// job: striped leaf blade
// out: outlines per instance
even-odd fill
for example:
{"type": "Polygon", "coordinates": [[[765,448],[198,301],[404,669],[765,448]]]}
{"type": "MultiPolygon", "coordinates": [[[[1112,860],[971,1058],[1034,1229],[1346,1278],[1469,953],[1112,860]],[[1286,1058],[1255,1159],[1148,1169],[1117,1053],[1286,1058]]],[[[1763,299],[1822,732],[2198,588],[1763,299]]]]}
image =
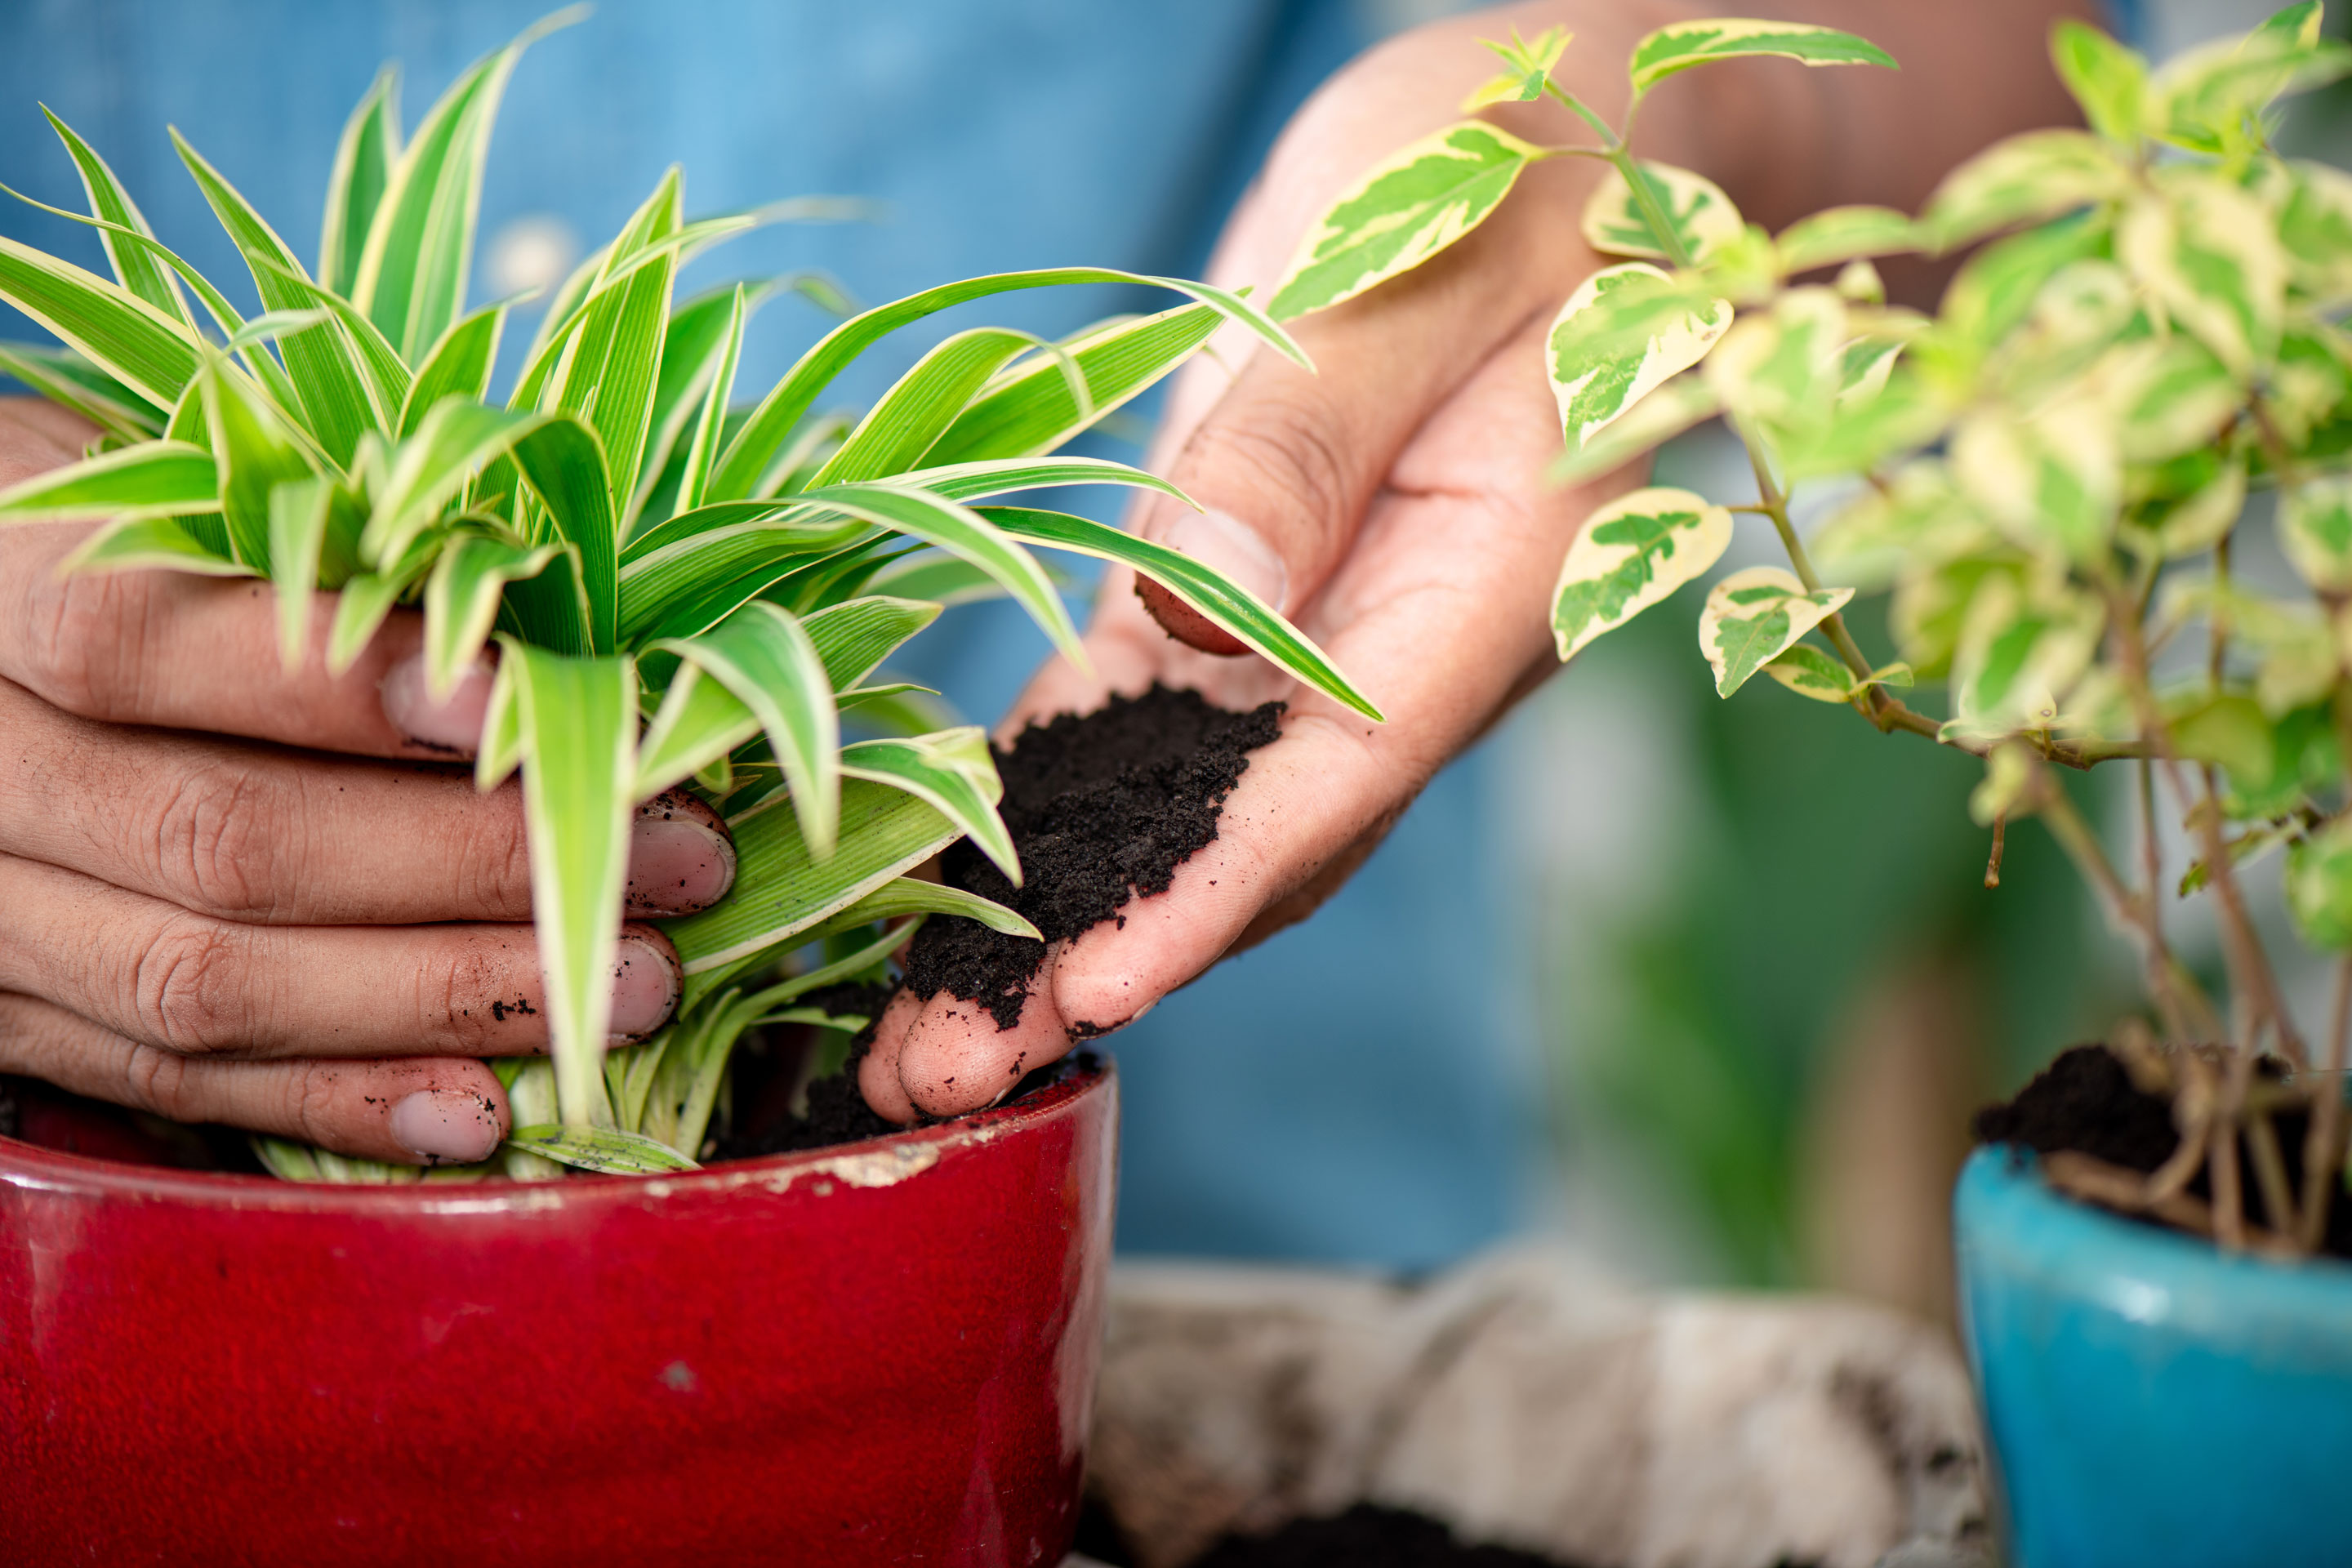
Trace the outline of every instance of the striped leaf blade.
{"type": "Polygon", "coordinates": [[[950,307],[1001,293],[1036,288],[1102,283],[1139,284],[1175,290],[1217,310],[1223,318],[1240,322],[1294,362],[1306,365],[1306,356],[1271,318],[1239,295],[1204,284],[1105,268],[1076,268],[997,274],[947,284],[866,310],[841,324],[811,348],[759,404],[721,457],[707,499],[735,500],[756,495],[791,435],[825,386],[869,347],[894,331],[950,307]]]}
{"type": "Polygon", "coordinates": [[[1162,585],[1194,610],[1299,680],[1375,721],[1383,721],[1381,712],[1335,668],[1322,651],[1269,606],[1183,553],[1100,523],[1066,514],[1031,509],[991,507],[978,511],[1009,537],[1024,542],[1074,552],[1128,565],[1162,585]]]}
{"type": "Polygon", "coordinates": [[[398,413],[397,435],[405,438],[420,426],[426,413],[445,397],[457,395],[478,402],[486,397],[509,306],[502,301],[480,309],[458,321],[436,342],[419,364],[398,413]]]}
{"type": "Polygon", "coordinates": [[[322,224],[317,278],[323,286],[348,298],[354,291],[362,251],[377,208],[390,184],[402,149],[398,116],[398,67],[388,65],[383,68],[345,124],[331,170],[322,224]]]}
{"type": "Polygon", "coordinates": [[[924,455],[926,464],[939,466],[984,459],[1023,458],[1051,451],[1151,386],[1187,359],[1212,337],[1224,318],[1210,306],[1191,304],[1082,333],[1061,345],[1086,381],[1090,410],[1080,409],[1064,364],[1050,355],[1007,368],[954,421],[924,455]]]}
{"type": "Polygon", "coordinates": [[[1032,334],[1005,329],[978,328],[953,334],[928,353],[886,393],[816,475],[813,488],[880,479],[913,468],[1001,366],[1036,343],[1032,334]]]}
{"type": "Polygon", "coordinates": [[[428,689],[436,700],[446,697],[489,639],[507,584],[538,576],[562,552],[557,545],[530,549],[479,533],[460,532],[440,551],[426,581],[423,603],[425,620],[425,653],[428,689]]]}
{"type": "Polygon", "coordinates": [[[254,570],[236,562],[194,535],[182,519],[166,516],[124,518],[99,528],[60,563],[59,570],[67,573],[158,569],[215,576],[254,576],[254,570]]]}
{"type": "Polygon", "coordinates": [[[195,375],[203,347],[190,328],[117,284],[12,239],[0,236],[0,298],[39,323],[89,362],[159,407],[174,407],[195,375]]]}
{"type": "Polygon", "coordinates": [[[71,351],[26,342],[0,342],[0,374],[8,374],[42,397],[65,406],[129,443],[150,439],[162,433],[169,415],[71,351]]]}
{"type": "Polygon", "coordinates": [[[0,523],[84,518],[98,514],[116,519],[219,510],[221,480],[213,452],[179,441],[155,440],[37,474],[0,493],[0,523]]]}
{"type": "MultiPolygon", "coordinates": [[[[671,517],[691,513],[700,507],[723,433],[740,353],[741,342],[753,302],[745,287],[738,283],[725,299],[726,310],[715,344],[706,353],[698,351],[702,319],[674,318],[665,353],[664,386],[656,391],[657,405],[667,390],[674,373],[687,363],[683,354],[673,361],[671,351],[683,342],[698,364],[707,360],[707,367],[695,373],[708,382],[686,458],[671,517]]],[[[682,410],[688,403],[689,379],[679,374],[677,402],[682,410]]],[[[667,458],[657,456],[647,467],[656,468],[667,458]]]]}
{"type": "Polygon", "coordinates": [[[218,360],[207,364],[201,378],[205,414],[219,476],[219,508],[226,521],[229,540],[237,559],[267,575],[270,571],[270,494],[279,483],[309,479],[314,470],[280,411],[218,360]]]}
{"type": "MultiPolygon", "coordinates": [[[[337,323],[324,323],[280,336],[279,347],[309,428],[332,462],[348,465],[362,430],[386,428],[395,410],[378,405],[361,371],[356,352],[337,323]]],[[[266,310],[301,310],[320,303],[304,290],[289,286],[289,279],[308,279],[298,258],[245,198],[173,129],[171,133],[174,147],[247,266],[266,310]]]]}
{"type": "Polygon", "coordinates": [[[613,973],[626,878],[637,722],[634,666],[626,658],[571,658],[508,637],[500,668],[512,666],[515,713],[522,761],[524,807],[540,963],[543,974],[561,1120],[569,1126],[593,1125],[602,1110],[601,1065],[610,1032],[613,973]]]}
{"type": "Polygon", "coordinates": [[[701,637],[654,642],[652,648],[672,653],[699,668],[758,716],[788,784],[804,839],[817,859],[826,859],[835,852],[840,816],[840,791],[838,717],[825,665],[800,620],[778,605],[754,599],[701,637]]]}
{"type": "MultiPolygon", "coordinates": [[[[104,158],[45,105],[41,110],[76,163],[94,217],[152,237],[152,229],[104,158]]],[[[193,327],[194,323],[173,273],[147,249],[101,228],[100,237],[118,281],[126,290],[156,307],[158,310],[193,327]]]]}
{"type": "Polygon", "coordinates": [[[509,1148],[595,1173],[621,1175],[656,1175],[690,1172],[701,1169],[693,1160],[653,1138],[614,1128],[551,1123],[516,1128],[506,1142],[509,1148]]]}
{"type": "Polygon", "coordinates": [[[1016,849],[996,808],[1003,792],[984,731],[975,726],[964,726],[918,737],[866,741],[843,748],[839,764],[842,774],[902,789],[921,798],[950,819],[1018,887],[1023,879],[1016,849]]]}

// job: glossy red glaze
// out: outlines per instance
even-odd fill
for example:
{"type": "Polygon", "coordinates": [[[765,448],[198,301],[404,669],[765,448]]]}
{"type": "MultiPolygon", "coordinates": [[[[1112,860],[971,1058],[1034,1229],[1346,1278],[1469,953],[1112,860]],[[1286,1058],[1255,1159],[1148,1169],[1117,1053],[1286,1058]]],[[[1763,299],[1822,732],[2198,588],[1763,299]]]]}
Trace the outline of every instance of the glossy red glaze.
{"type": "Polygon", "coordinates": [[[1111,1238],[1117,1089],[1108,1068],[1045,1090],[1019,1107],[885,1140],[656,1180],[599,1178],[547,1185],[320,1187],[113,1164],[0,1139],[0,1563],[505,1564],[1025,1564],[1058,1563],[1072,1535],[1111,1238]]]}

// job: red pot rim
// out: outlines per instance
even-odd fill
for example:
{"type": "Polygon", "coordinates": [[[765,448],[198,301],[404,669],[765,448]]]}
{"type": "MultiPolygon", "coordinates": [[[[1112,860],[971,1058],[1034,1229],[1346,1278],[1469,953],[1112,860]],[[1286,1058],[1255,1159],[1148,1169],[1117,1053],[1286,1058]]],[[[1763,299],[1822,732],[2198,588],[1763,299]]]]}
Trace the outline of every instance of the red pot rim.
{"type": "Polygon", "coordinates": [[[747,1186],[780,1192],[803,1176],[831,1178],[847,1188],[887,1185],[928,1168],[950,1152],[975,1147],[1050,1119],[1083,1095],[1099,1092],[1114,1073],[1108,1058],[1035,1091],[1016,1104],[986,1110],[950,1121],[849,1143],[712,1165],[697,1171],[664,1176],[580,1175],[557,1183],[408,1184],[387,1185],[297,1183],[260,1174],[197,1172],[136,1164],[63,1152],[0,1135],[0,1185],[213,1208],[369,1214],[405,1210],[461,1215],[528,1212],[676,1196],[715,1195],[747,1186]]]}

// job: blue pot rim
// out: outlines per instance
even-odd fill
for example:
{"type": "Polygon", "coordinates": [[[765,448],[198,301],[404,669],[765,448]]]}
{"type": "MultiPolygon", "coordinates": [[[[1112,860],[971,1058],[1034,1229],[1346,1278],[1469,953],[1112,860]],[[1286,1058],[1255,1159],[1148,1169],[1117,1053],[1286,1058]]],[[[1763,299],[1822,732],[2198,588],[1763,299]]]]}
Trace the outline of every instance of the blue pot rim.
{"type": "Polygon", "coordinates": [[[2202,1239],[2159,1226],[2130,1220],[2056,1193],[2042,1178],[2036,1156],[2009,1145],[1976,1149],[1964,1166],[1955,1195],[1956,1238],[1963,1276],[1985,1271],[2066,1297],[2096,1301],[2123,1318],[2223,1342],[2283,1337],[2341,1350],[2352,1338],[2352,1262],[2330,1257],[2288,1261],[2222,1251],[2202,1239]]]}

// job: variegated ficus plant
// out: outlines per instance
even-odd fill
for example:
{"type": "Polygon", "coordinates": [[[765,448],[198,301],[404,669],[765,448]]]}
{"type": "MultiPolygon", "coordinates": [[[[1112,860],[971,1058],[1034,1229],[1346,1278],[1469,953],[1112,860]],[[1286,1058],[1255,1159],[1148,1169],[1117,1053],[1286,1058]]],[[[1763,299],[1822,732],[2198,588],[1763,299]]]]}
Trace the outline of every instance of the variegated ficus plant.
{"type": "MultiPolygon", "coordinates": [[[[0,346],[0,367],[101,429],[84,460],[0,495],[0,521],[102,517],[71,570],[158,569],[267,578],[277,589],[285,658],[307,657],[315,590],[334,593],[327,661],[345,668],[397,605],[422,605],[429,684],[446,693],[494,640],[498,661],[476,775],[487,790],[520,769],[552,1058],[500,1063],[518,1129],[495,1166],[520,1175],[684,1169],[703,1147],[736,1041],[760,1021],[862,1023],[795,1005],[813,989],[878,973],[916,918],[942,910],[1034,936],[1013,910],[906,874],[963,835],[1019,879],[990,749],[977,728],[930,729],[919,691],[876,672],[951,598],[1009,594],[1075,662],[1086,656],[1035,545],[1129,563],[1297,678],[1378,717],[1320,653],[1272,609],[1180,554],[1096,522],[1033,506],[972,504],[1041,488],[1106,483],[1173,491],[1138,468],[1055,450],[1175,368],[1228,321],[1301,359],[1278,325],[1242,297],[1202,285],[1087,267],[980,277],[846,316],[746,410],[736,406],[738,355],[754,307],[781,289],[839,297],[809,276],[733,284],[677,300],[678,271],[709,246],[773,219],[823,215],[808,203],[687,221],[676,170],[550,300],[509,395],[489,395],[509,300],[465,309],[484,161],[499,100],[523,47],[567,13],[473,65],[404,139],[390,71],[367,94],[341,133],[314,269],[183,139],[176,149],[248,268],[262,310],[249,319],[154,236],[100,155],[52,116],[87,195],[111,279],[0,238],[0,295],[64,344],[0,346]],[[683,783],[724,813],[739,856],[734,890],[716,908],[666,925],[686,971],[678,1016],[649,1042],[607,1051],[607,1022],[634,805],[683,783]],[[973,328],[941,340],[860,417],[818,407],[835,377],[885,337],[950,307],[1013,290],[1111,283],[1175,291],[1188,302],[1050,342],[1012,329],[973,328]],[[878,736],[844,744],[843,713],[878,736]]],[[[415,1180],[420,1173],[263,1140],[271,1168],[307,1180],[415,1180]]]]}
{"type": "Polygon", "coordinates": [[[2280,99],[2352,70],[2352,49],[2323,37],[2316,0],[2158,68],[2090,26],[2060,23],[2051,52],[2090,126],[2013,136],[1952,172],[1916,218],[1885,207],[1835,207],[1769,235],[1698,174],[1637,160],[1627,144],[1643,99],[1685,70],[1742,56],[1892,68],[1895,62],[1862,38],[1819,27],[1732,18],[1670,26],[1636,46],[1625,120],[1613,127],[1554,78],[1565,36],[1489,45],[1507,68],[1464,107],[1550,99],[1591,130],[1583,145],[1538,147],[1474,118],[1402,149],[1331,207],[1272,302],[1277,315],[1337,303],[1421,263],[1481,223],[1537,160],[1579,156],[1605,166],[1580,225],[1591,247],[1612,258],[1566,299],[1549,338],[1549,371],[1564,426],[1563,479],[1600,476],[1715,416],[1746,446],[1755,490],[1728,505],[1681,489],[1638,489],[1598,509],[1565,556],[1552,616],[1562,659],[1715,567],[1744,515],[1770,529],[1787,563],[1729,572],[1706,591],[1697,637],[1725,698],[1761,673],[1793,692],[1984,760],[1972,811],[1992,831],[1991,886],[2007,821],[2039,815],[2143,953],[2156,1026],[2126,1019],[2110,1042],[2144,1088],[2174,1095],[2179,1152],[2150,1177],[2073,1154],[2049,1160],[2052,1179],[2076,1194],[2261,1250],[2309,1251],[2322,1236],[2345,1152],[2341,1085],[2352,995],[2352,177],[2272,150],[2280,99]],[[2292,1016],[2249,907],[2244,868],[2283,847],[2286,902],[2304,941],[2341,958],[2333,1019],[2316,1053],[2292,1016]],[[2166,816],[2184,831],[2189,861],[2176,893],[2213,900],[2228,989],[2227,1020],[2167,935],[2166,816]],[[2112,856],[2057,771],[2122,762],[2137,773],[2136,847],[2112,856]],[[1932,317],[1888,305],[1873,258],[1973,248],[1932,317]],[[1889,593],[1887,658],[1867,652],[1845,616],[1856,593],[1889,593]],[[2303,1184],[2291,1183],[2274,1116],[2308,1107],[2303,1184]],[[1806,538],[1790,521],[1800,489],[1826,521],[1806,538]],[[1944,718],[1910,705],[1929,683],[1949,693],[1944,718]],[[2287,564],[2257,571],[2273,536],[2287,564]]]}

